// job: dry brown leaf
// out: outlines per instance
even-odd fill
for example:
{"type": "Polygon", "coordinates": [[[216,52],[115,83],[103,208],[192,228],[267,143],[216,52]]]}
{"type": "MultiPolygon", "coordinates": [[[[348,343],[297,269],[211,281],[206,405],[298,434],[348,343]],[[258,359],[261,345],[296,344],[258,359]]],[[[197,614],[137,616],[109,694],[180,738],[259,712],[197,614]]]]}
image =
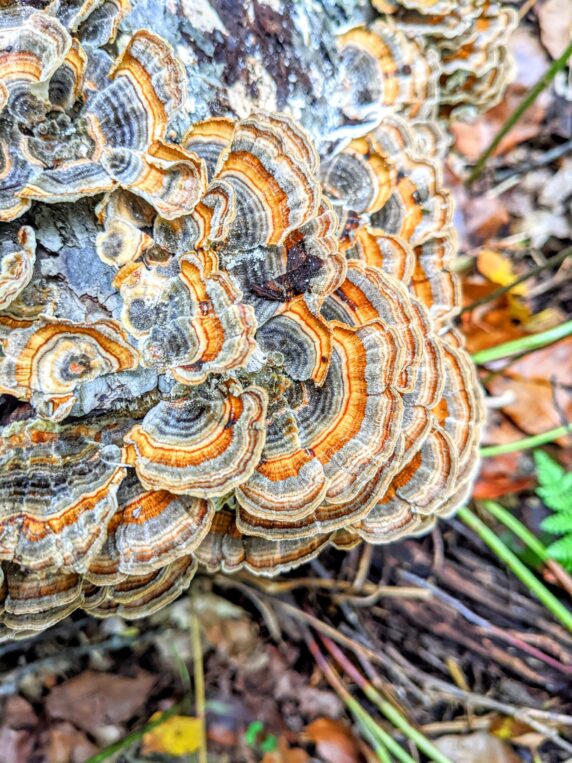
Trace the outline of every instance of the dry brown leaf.
{"type": "MultiPolygon", "coordinates": [[[[491,142],[496,134],[519,104],[528,91],[527,87],[517,84],[513,84],[508,87],[503,101],[473,123],[457,122],[451,124],[451,130],[454,137],[456,150],[465,156],[471,161],[475,161],[491,142]]],[[[516,146],[537,136],[541,131],[543,122],[550,100],[550,94],[545,91],[525,113],[515,126],[503,139],[493,155],[498,156],[504,155],[516,146]]]]}
{"type": "Polygon", "coordinates": [[[298,747],[291,748],[284,737],[279,737],[277,749],[272,752],[267,752],[262,759],[261,763],[310,763],[310,756],[302,749],[298,747]]]}
{"type": "Polygon", "coordinates": [[[562,425],[564,420],[572,420],[572,336],[550,346],[529,354],[522,358],[513,362],[503,372],[489,380],[486,385],[491,394],[500,396],[511,390],[514,401],[503,406],[503,411],[527,434],[538,434],[562,425]]]}
{"type": "Polygon", "coordinates": [[[0,727],[0,763],[30,763],[33,745],[33,738],[27,731],[17,731],[6,726],[0,727]]]}
{"type": "Polygon", "coordinates": [[[3,723],[11,728],[16,729],[34,728],[38,721],[37,716],[31,704],[24,698],[19,695],[12,695],[6,699],[2,712],[3,723]]]}
{"type": "Polygon", "coordinates": [[[572,3],[568,0],[545,0],[536,10],[540,28],[540,36],[543,44],[553,58],[559,58],[570,43],[572,36],[572,3]]]}
{"type": "MultiPolygon", "coordinates": [[[[484,304],[465,314],[461,317],[461,327],[467,341],[467,349],[472,353],[523,337],[526,333],[517,318],[510,313],[509,302],[506,295],[495,301],[484,304]]],[[[477,283],[466,281],[464,287],[464,298],[465,304],[470,304],[489,295],[499,287],[490,283],[477,283]]]]}
{"type": "Polygon", "coordinates": [[[82,763],[97,752],[97,748],[90,742],[84,733],[78,730],[70,723],[65,722],[58,724],[52,725],[49,731],[46,754],[46,763],[82,763]]]}
{"type": "Polygon", "coordinates": [[[329,763],[360,763],[361,757],[358,744],[349,726],[341,721],[327,718],[321,718],[315,720],[306,727],[305,736],[316,745],[318,756],[329,763]]]}
{"type": "Polygon", "coordinates": [[[132,718],[145,704],[157,677],[141,670],[134,678],[90,671],[85,671],[79,675],[57,686],[50,692],[46,704],[46,710],[50,717],[69,721],[79,728],[95,734],[104,726],[120,724],[132,718]]]}
{"type": "Polygon", "coordinates": [[[477,243],[486,241],[496,236],[501,232],[501,229],[509,223],[510,219],[509,215],[504,205],[500,199],[484,195],[477,197],[468,199],[466,208],[463,211],[467,232],[473,242],[477,243]]]}
{"type": "Polygon", "coordinates": [[[196,597],[193,602],[193,608],[199,619],[207,643],[216,649],[218,653],[226,659],[241,665],[248,661],[250,667],[254,668],[257,664],[266,659],[265,655],[259,649],[258,632],[256,626],[248,615],[245,610],[233,604],[222,597],[209,593],[203,593],[200,597],[196,597]]]}
{"type": "MultiPolygon", "coordinates": [[[[509,47],[516,63],[516,75],[499,104],[472,123],[460,122],[452,122],[451,127],[457,151],[473,161],[477,159],[490,143],[507,118],[527,92],[545,72],[549,65],[549,61],[535,34],[525,27],[519,27],[511,36],[509,47]]],[[[515,146],[534,137],[540,132],[543,119],[551,99],[550,94],[545,90],[500,144],[494,155],[503,155],[515,146]]]]}
{"type": "Polygon", "coordinates": [[[477,732],[466,736],[448,735],[441,737],[434,742],[435,746],[454,763],[491,763],[521,763],[522,759],[518,756],[506,745],[496,737],[484,732],[477,732]]]}
{"type": "Polygon", "coordinates": [[[490,500],[531,488],[535,485],[535,478],[530,474],[524,473],[527,468],[521,453],[512,453],[483,459],[479,474],[473,489],[473,498],[477,500],[490,500]]]}
{"type": "MultiPolygon", "coordinates": [[[[522,452],[517,452],[483,459],[479,473],[473,489],[473,497],[480,500],[493,499],[533,487],[536,481],[532,471],[530,456],[522,452]]],[[[493,408],[488,411],[486,427],[482,439],[482,445],[496,445],[505,444],[522,439],[523,434],[499,409],[493,408]]]]}
{"type": "Polygon", "coordinates": [[[534,751],[546,740],[545,736],[534,730],[527,724],[517,719],[507,716],[503,716],[499,715],[492,720],[489,731],[499,738],[505,740],[509,740],[519,745],[528,747],[534,751]]]}

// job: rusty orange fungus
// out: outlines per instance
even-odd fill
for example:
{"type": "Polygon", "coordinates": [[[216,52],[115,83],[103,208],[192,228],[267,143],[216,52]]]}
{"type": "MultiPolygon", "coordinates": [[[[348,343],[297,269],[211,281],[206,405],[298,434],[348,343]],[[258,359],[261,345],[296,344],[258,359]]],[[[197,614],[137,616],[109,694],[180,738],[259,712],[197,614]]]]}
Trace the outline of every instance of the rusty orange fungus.
{"type": "Polygon", "coordinates": [[[426,531],[466,500],[476,470],[483,405],[475,371],[452,321],[460,302],[458,279],[451,267],[457,248],[449,196],[440,171],[447,144],[444,118],[453,108],[489,104],[508,76],[505,36],[515,19],[495,2],[375,0],[377,21],[339,33],[335,49],[339,72],[338,137],[317,141],[287,109],[238,113],[227,105],[195,119],[187,82],[193,63],[152,30],[120,31],[130,9],[124,0],[79,3],[63,0],[44,6],[3,3],[0,12],[0,221],[0,393],[3,397],[0,455],[0,638],[23,637],[42,630],[79,608],[99,616],[141,617],[163,607],[188,586],[197,569],[273,576],[310,560],[329,544],[347,549],[364,540],[377,545],[426,531]],[[74,246],[61,241],[63,219],[74,229],[74,246]]]}

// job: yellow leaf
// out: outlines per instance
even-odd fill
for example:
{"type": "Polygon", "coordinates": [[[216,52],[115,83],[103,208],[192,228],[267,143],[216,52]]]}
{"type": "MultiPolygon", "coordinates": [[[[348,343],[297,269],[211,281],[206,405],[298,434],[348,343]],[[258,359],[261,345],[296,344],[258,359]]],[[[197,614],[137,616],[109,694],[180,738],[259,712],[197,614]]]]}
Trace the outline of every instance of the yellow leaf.
{"type": "MultiPolygon", "coordinates": [[[[479,253],[477,259],[477,266],[480,273],[490,281],[501,286],[507,286],[514,282],[518,277],[513,268],[511,261],[502,254],[491,249],[483,248],[479,253]]],[[[527,286],[523,283],[514,287],[511,291],[512,295],[523,295],[527,293],[527,286]]]]}
{"type": "Polygon", "coordinates": [[[531,317],[531,311],[529,306],[516,297],[511,294],[507,295],[508,308],[510,316],[521,324],[526,324],[531,317]]]}
{"type": "MultiPolygon", "coordinates": [[[[197,752],[200,748],[203,735],[203,722],[198,718],[183,716],[173,716],[143,736],[143,747],[142,751],[145,755],[153,753],[162,753],[180,757],[197,752]]],[[[150,720],[157,718],[161,714],[157,713],[150,720]]]]}

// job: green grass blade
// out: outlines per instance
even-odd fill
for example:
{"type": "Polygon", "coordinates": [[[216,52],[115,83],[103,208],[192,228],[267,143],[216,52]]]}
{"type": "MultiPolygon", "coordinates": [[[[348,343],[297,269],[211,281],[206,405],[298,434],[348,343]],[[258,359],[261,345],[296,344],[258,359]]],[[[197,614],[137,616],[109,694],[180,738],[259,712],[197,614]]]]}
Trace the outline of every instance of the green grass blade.
{"type": "Polygon", "coordinates": [[[527,587],[542,603],[568,630],[572,633],[572,614],[516,556],[497,536],[494,532],[471,511],[466,507],[461,507],[458,511],[458,515],[465,524],[472,529],[527,587]]]}
{"type": "Polygon", "coordinates": [[[571,434],[572,432],[572,423],[567,426],[558,427],[541,434],[535,435],[518,440],[514,442],[484,447],[480,449],[480,455],[484,458],[507,454],[541,446],[571,434]]]}
{"type": "Polygon", "coordinates": [[[470,185],[482,174],[487,162],[504,138],[512,129],[541,93],[552,81],[558,72],[566,66],[568,60],[572,54],[572,41],[561,56],[553,62],[544,74],[531,89],[514,111],[507,119],[484,152],[481,154],[467,180],[466,184],[470,185]]]}
{"type": "Polygon", "coordinates": [[[572,320],[561,325],[543,332],[531,335],[483,350],[472,355],[473,361],[479,365],[485,364],[492,361],[506,358],[515,355],[536,350],[558,341],[568,336],[572,335],[572,320]]]}
{"type": "Polygon", "coordinates": [[[512,532],[531,550],[544,562],[549,561],[549,556],[546,548],[530,530],[507,509],[494,501],[486,500],[478,504],[483,506],[487,511],[512,532]]]}

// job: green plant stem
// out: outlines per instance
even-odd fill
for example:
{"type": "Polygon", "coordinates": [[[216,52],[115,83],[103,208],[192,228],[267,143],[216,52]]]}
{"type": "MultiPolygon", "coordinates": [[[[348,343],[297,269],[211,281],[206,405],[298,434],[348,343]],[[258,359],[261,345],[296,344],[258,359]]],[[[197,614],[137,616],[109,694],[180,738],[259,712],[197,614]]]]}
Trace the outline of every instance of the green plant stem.
{"type": "Polygon", "coordinates": [[[559,71],[565,67],[569,58],[572,54],[572,41],[561,56],[553,62],[544,74],[530,90],[510,116],[506,120],[489,145],[481,155],[475,165],[466,182],[469,187],[482,173],[488,160],[500,144],[506,135],[508,134],[534,102],[539,95],[550,83],[559,71]]]}
{"type": "Polygon", "coordinates": [[[117,753],[129,747],[142,739],[144,735],[161,725],[170,718],[178,714],[188,703],[188,698],[185,698],[161,714],[159,718],[149,722],[139,729],[133,732],[87,759],[84,763],[103,763],[108,760],[117,753]]]}
{"type": "Polygon", "coordinates": [[[566,436],[572,434],[572,423],[567,426],[561,426],[540,434],[524,438],[513,442],[497,445],[487,446],[480,449],[480,456],[486,458],[516,452],[537,447],[549,443],[566,436]]]}
{"type": "Polygon", "coordinates": [[[501,505],[494,501],[486,500],[488,501],[479,501],[477,505],[482,506],[500,522],[511,531],[537,556],[546,567],[555,577],[561,587],[568,593],[572,593],[572,580],[566,570],[555,560],[551,558],[547,548],[520,520],[515,517],[513,513],[501,505]]]}
{"type": "Polygon", "coordinates": [[[497,536],[494,532],[471,511],[466,507],[461,507],[458,511],[458,515],[465,524],[470,527],[509,568],[559,621],[572,633],[572,614],[541,582],[497,536]]]}
{"type": "Polygon", "coordinates": [[[538,275],[546,270],[559,265],[568,257],[572,255],[572,245],[547,260],[546,262],[528,271],[508,285],[500,287],[491,293],[462,308],[459,315],[469,312],[478,307],[493,301],[499,298],[510,291],[517,286],[533,277],[538,275]]]}
{"type": "Polygon", "coordinates": [[[362,727],[366,729],[370,738],[374,737],[377,744],[387,749],[401,763],[415,763],[414,759],[394,740],[392,736],[376,723],[372,717],[350,693],[339,675],[329,663],[320,650],[315,640],[310,635],[307,630],[305,636],[310,651],[327,680],[362,727]]]}
{"type": "Polygon", "coordinates": [[[510,512],[506,508],[494,501],[486,500],[478,503],[481,505],[500,522],[518,537],[541,561],[546,562],[551,561],[546,548],[531,531],[510,512]]]}
{"type": "Polygon", "coordinates": [[[392,763],[392,759],[389,754],[386,747],[382,743],[379,736],[379,728],[362,707],[357,702],[353,714],[357,721],[362,727],[364,735],[368,741],[380,763],[392,763]]]}
{"type": "Polygon", "coordinates": [[[450,759],[441,753],[421,732],[417,730],[393,704],[386,700],[347,658],[338,646],[328,637],[322,636],[323,643],[334,658],[364,693],[378,708],[385,717],[408,738],[429,758],[436,763],[451,763],[450,759]]]}
{"type": "Polygon", "coordinates": [[[543,332],[531,335],[483,350],[472,355],[473,360],[477,365],[482,365],[492,361],[509,357],[514,355],[536,350],[560,340],[568,336],[572,335],[572,320],[561,325],[543,332]]]}

